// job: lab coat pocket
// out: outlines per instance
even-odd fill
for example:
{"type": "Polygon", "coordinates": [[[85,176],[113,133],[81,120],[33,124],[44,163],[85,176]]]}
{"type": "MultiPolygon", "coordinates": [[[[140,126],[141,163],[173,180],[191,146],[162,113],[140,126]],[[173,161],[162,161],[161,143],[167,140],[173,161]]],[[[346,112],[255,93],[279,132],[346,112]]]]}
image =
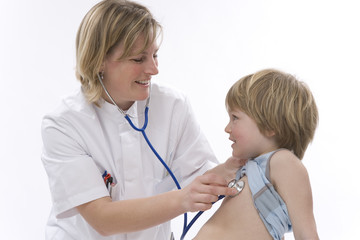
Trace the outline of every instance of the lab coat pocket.
{"type": "MultiPolygon", "coordinates": [[[[155,186],[155,192],[158,194],[162,193],[175,189],[177,189],[177,187],[174,181],[170,175],[168,173],[168,175],[159,181],[155,186]]],[[[181,175],[179,170],[176,170],[174,173],[174,174],[176,178],[180,185],[181,180],[181,175]]]]}
{"type": "Polygon", "coordinates": [[[120,199],[120,184],[112,184],[109,190],[110,197],[111,197],[113,201],[121,200],[120,199]]]}

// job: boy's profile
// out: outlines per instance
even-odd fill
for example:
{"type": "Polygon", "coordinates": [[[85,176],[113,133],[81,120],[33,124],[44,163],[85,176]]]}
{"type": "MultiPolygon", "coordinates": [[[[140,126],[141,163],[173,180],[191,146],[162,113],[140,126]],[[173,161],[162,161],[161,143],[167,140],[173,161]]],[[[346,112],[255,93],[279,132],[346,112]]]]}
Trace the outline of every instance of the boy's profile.
{"type": "Polygon", "coordinates": [[[293,231],[295,239],[319,239],[314,218],[311,187],[307,171],[301,161],[308,145],[312,141],[318,122],[318,110],[312,94],[306,84],[298,80],[292,75],[273,69],[266,69],[244,77],[235,83],[230,89],[226,97],[226,105],[230,120],[224,131],[229,134],[229,138],[232,142],[233,156],[239,158],[248,160],[233,178],[244,181],[245,185],[241,193],[233,197],[226,197],[219,208],[215,213],[200,230],[195,238],[196,240],[227,239],[243,239],[250,240],[283,239],[286,232],[293,231]]]}

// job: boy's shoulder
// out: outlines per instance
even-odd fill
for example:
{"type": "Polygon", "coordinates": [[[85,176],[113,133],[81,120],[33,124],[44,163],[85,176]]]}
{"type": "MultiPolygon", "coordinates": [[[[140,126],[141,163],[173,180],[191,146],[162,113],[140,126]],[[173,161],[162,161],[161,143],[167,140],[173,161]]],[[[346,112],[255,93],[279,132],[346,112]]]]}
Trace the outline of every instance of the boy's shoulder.
{"type": "Polygon", "coordinates": [[[301,160],[291,151],[287,149],[279,149],[272,155],[270,160],[271,164],[272,165],[291,164],[296,163],[300,161],[301,163],[301,160]]]}
{"type": "Polygon", "coordinates": [[[273,154],[273,155],[269,161],[270,174],[270,180],[274,186],[278,184],[275,184],[280,181],[287,181],[287,180],[295,177],[301,175],[306,174],[306,170],[301,160],[292,152],[286,149],[282,149],[273,154]]]}

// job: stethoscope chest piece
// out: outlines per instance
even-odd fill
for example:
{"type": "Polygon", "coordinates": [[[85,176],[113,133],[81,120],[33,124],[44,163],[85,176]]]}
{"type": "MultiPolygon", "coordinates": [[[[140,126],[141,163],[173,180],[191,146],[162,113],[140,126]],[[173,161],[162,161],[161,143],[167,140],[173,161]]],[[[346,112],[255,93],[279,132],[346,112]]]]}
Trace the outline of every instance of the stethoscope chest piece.
{"type": "Polygon", "coordinates": [[[238,191],[237,192],[236,194],[231,196],[232,197],[234,197],[238,195],[243,189],[245,185],[245,182],[241,180],[239,180],[233,179],[233,180],[229,182],[228,187],[233,188],[234,188],[238,191]]]}

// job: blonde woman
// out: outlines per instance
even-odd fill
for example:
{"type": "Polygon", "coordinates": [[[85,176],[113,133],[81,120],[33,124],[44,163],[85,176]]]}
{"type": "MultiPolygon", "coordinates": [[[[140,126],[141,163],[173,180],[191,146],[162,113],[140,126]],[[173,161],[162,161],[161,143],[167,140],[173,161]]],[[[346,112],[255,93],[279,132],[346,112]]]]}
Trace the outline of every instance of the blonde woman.
{"type": "Polygon", "coordinates": [[[46,239],[74,239],[78,240],[105,239],[146,239],[167,240],[171,239],[170,219],[189,211],[208,210],[219,195],[233,195],[235,190],[227,187],[226,176],[235,172],[240,165],[238,160],[231,158],[224,164],[216,167],[213,171],[218,173],[202,174],[218,163],[195,118],[186,97],[175,91],[151,82],[151,78],[158,73],[157,40],[162,28],[146,7],[130,1],[114,0],[104,0],[95,5],[86,15],[80,25],[76,40],[76,75],[82,86],[76,93],[65,98],[57,109],[44,117],[42,125],[43,149],[42,160],[48,176],[53,202],[53,207],[46,229],[46,239]],[[140,131],[135,131],[125,117],[126,115],[135,126],[142,126],[147,121],[146,133],[153,146],[179,181],[182,189],[177,191],[168,172],[153,153],[140,131]]]}

